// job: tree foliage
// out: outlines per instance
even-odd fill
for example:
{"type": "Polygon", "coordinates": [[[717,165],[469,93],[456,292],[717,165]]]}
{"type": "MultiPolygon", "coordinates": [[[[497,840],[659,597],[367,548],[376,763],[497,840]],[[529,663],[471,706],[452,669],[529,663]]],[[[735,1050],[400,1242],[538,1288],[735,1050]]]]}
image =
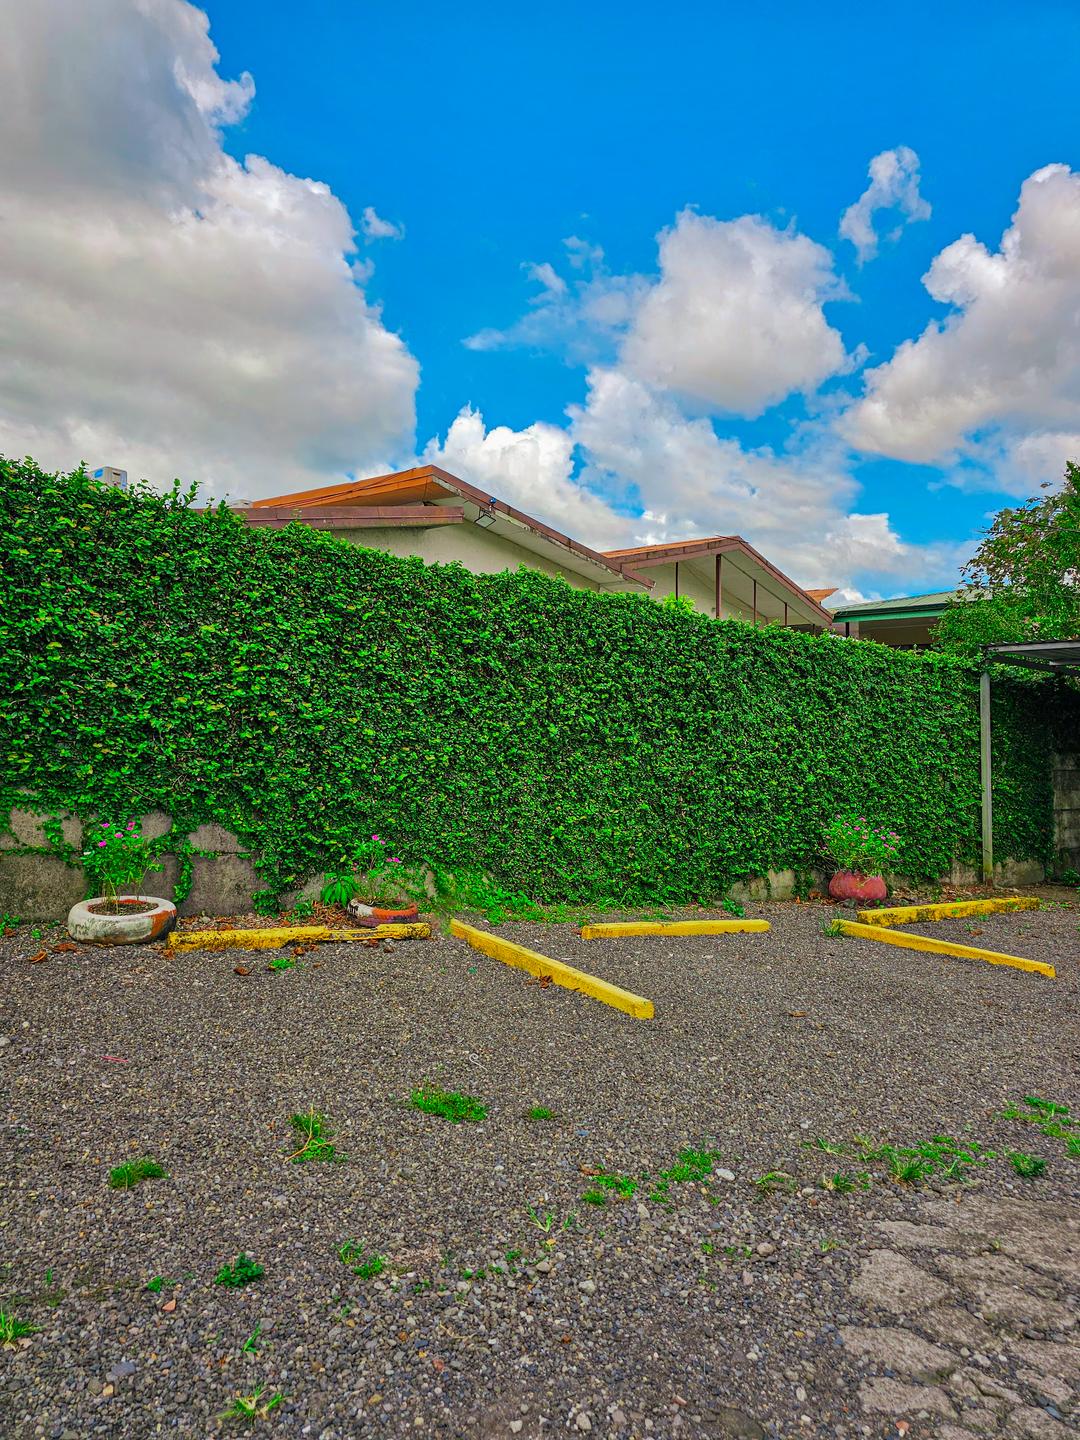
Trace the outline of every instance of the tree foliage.
{"type": "Polygon", "coordinates": [[[1017,506],[1001,509],[963,573],[964,585],[940,619],[935,638],[938,647],[972,659],[980,657],[985,646],[992,644],[1080,637],[1080,465],[1068,462],[1063,485],[1017,506]]]}
{"type": "MultiPolygon", "coordinates": [[[[485,576],[365,549],[302,525],[262,531],[221,507],[198,513],[191,492],[121,494],[77,472],[48,476],[31,463],[0,463],[0,802],[101,823],[165,809],[175,822],[165,844],[183,860],[194,827],[217,821],[245,842],[272,897],[325,871],[346,870],[373,833],[387,838],[407,861],[486,875],[535,899],[625,903],[717,897],[736,879],[819,863],[824,825],[838,812],[865,815],[903,837],[898,870],[931,876],[978,852],[977,674],[956,659],[688,614],[638,596],[583,592],[531,570],[485,576]]],[[[999,854],[1043,858],[1049,845],[1051,684],[1025,678],[995,688],[996,823],[999,854]]],[[[48,833],[63,854],[59,823],[48,833]]]]}

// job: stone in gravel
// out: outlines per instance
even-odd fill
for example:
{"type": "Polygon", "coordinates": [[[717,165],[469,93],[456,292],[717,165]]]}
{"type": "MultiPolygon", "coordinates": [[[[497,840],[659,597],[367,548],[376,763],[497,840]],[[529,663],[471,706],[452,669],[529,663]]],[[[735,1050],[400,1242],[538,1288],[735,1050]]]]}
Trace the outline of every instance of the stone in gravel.
{"type": "Polygon", "coordinates": [[[993,1332],[981,1321],[959,1306],[946,1304],[933,1307],[919,1316],[919,1326],[937,1340],[974,1349],[996,1348],[998,1341],[993,1332]]]}
{"type": "Polygon", "coordinates": [[[1075,1432],[1050,1416],[1043,1410],[1033,1407],[1022,1407],[1008,1416],[1002,1433],[1006,1440],[1064,1440],[1075,1436],[1075,1432]]]}
{"type": "Polygon", "coordinates": [[[516,1419],[510,1422],[509,1426],[511,1433],[517,1434],[520,1433],[523,1427],[523,1421],[519,1419],[516,1419]]]}
{"type": "Polygon", "coordinates": [[[1063,1409],[1071,1408],[1075,1393],[1070,1385],[1057,1376],[1024,1369],[1018,1372],[1017,1378],[1034,1391],[1041,1402],[1051,1402],[1063,1409]]]}
{"type": "Polygon", "coordinates": [[[736,1407],[721,1406],[713,1408],[713,1413],[720,1427],[720,1434],[727,1440],[764,1440],[766,1432],[763,1426],[751,1416],[736,1407]]]}
{"type": "Polygon", "coordinates": [[[591,1431],[592,1427],[591,1420],[587,1413],[581,1412],[576,1417],[575,1423],[578,1430],[585,1432],[591,1431]]]}
{"type": "Polygon", "coordinates": [[[1080,1381],[1080,1345],[1042,1341],[1008,1339],[1007,1344],[1009,1349],[1029,1365],[1048,1376],[1059,1376],[1067,1380],[1080,1381]]]}
{"type": "Polygon", "coordinates": [[[118,1381],[129,1377],[135,1374],[137,1368],[135,1364],[128,1360],[122,1360],[115,1365],[107,1374],[106,1378],[111,1381],[118,1381]]]}
{"type": "Polygon", "coordinates": [[[978,1284],[971,1287],[975,1304],[980,1311],[991,1323],[1005,1328],[1022,1331],[1030,1327],[1046,1331],[1061,1331],[1072,1328],[1076,1323],[1075,1314],[1058,1301],[1035,1296],[1011,1286],[992,1284],[978,1284]]]}
{"type": "Polygon", "coordinates": [[[762,1242],[757,1245],[756,1250],[757,1254],[763,1256],[769,1256],[775,1253],[776,1249],[775,1245],[768,1242],[762,1242]]]}
{"type": "Polygon", "coordinates": [[[894,1313],[903,1314],[925,1309],[945,1299],[949,1291],[943,1283],[919,1268],[902,1256],[887,1250],[874,1250],[863,1263],[860,1273],[851,1286],[852,1293],[894,1313]]]}
{"type": "Polygon", "coordinates": [[[712,1172],[715,1178],[728,1182],[732,1182],[736,1180],[736,1176],[734,1172],[728,1169],[719,1169],[712,1172]]]}
{"type": "Polygon", "coordinates": [[[955,1236],[945,1227],[914,1224],[908,1221],[882,1221],[877,1223],[876,1228],[885,1235],[891,1244],[899,1248],[918,1248],[937,1249],[955,1243],[955,1236]]]}
{"type": "Polygon", "coordinates": [[[956,1356],[906,1330],[892,1327],[841,1327],[840,1333],[845,1347],[854,1354],[869,1356],[876,1364],[924,1383],[931,1383],[944,1379],[960,1362],[956,1356]]]}
{"type": "Polygon", "coordinates": [[[864,1409],[902,1415],[917,1413],[922,1410],[951,1419],[956,1418],[956,1411],[944,1391],[937,1387],[909,1385],[889,1378],[875,1377],[862,1383],[859,1388],[859,1397],[864,1409]]]}
{"type": "Polygon", "coordinates": [[[592,1296],[596,1290],[596,1285],[594,1281],[590,1279],[586,1279],[579,1282],[578,1289],[587,1296],[592,1296]]]}

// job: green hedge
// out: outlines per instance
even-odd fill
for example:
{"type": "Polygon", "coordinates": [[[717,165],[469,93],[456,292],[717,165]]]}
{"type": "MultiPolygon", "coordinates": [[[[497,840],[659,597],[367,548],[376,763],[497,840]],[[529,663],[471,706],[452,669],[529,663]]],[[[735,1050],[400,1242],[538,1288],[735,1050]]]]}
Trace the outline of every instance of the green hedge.
{"type": "MultiPolygon", "coordinates": [[[[254,531],[224,510],[196,513],[191,493],[122,495],[78,473],[48,477],[31,463],[0,462],[0,746],[6,807],[31,797],[42,810],[124,818],[159,807],[174,815],[178,836],[216,819],[248,844],[273,895],[346,859],[356,838],[384,834],[406,858],[456,872],[483,871],[536,899],[629,902],[715,897],[739,878],[816,863],[824,819],[847,807],[903,835],[902,869],[930,877],[978,854],[977,676],[952,659],[678,613],[639,596],[585,593],[533,572],[487,576],[364,550],[307,527],[254,531]]],[[[1045,859],[1050,845],[1053,684],[1017,679],[996,687],[997,854],[1045,859]]]]}

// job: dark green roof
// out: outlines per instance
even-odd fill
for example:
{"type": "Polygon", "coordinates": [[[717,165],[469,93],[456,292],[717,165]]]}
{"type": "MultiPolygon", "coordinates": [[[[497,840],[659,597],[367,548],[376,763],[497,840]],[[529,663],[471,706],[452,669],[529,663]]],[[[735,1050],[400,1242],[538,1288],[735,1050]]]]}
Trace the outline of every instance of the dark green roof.
{"type": "Polygon", "coordinates": [[[905,596],[841,606],[832,612],[835,620],[883,618],[913,618],[917,615],[938,615],[957,595],[956,590],[912,596],[905,596]]]}

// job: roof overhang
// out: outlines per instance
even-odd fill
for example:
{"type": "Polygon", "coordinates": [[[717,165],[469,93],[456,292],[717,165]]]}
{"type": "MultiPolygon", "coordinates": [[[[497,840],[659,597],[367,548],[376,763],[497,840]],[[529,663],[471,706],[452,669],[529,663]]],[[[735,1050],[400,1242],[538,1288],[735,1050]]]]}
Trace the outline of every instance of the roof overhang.
{"type": "Polygon", "coordinates": [[[1080,639],[990,645],[984,649],[986,660],[995,663],[1006,663],[1053,672],[1064,672],[1080,668],[1080,639]]]}
{"type": "Polygon", "coordinates": [[[351,530],[362,528],[411,527],[418,528],[464,523],[465,511],[460,507],[423,505],[354,507],[331,505],[304,506],[298,505],[259,504],[233,511],[244,517],[248,525],[260,528],[282,528],[291,523],[301,522],[318,529],[351,530]]]}
{"type": "Polygon", "coordinates": [[[736,535],[711,537],[690,541],[606,552],[609,558],[639,570],[676,563],[732,554],[740,554],[752,562],[783,591],[790,595],[811,612],[815,620],[827,628],[833,624],[833,615],[808,593],[772,564],[741,537],[736,535]]]}
{"type": "MultiPolygon", "coordinates": [[[[651,589],[654,581],[592,549],[434,465],[426,465],[399,472],[256,501],[247,513],[253,516],[266,509],[301,508],[309,515],[324,509],[346,509],[355,514],[376,508],[418,510],[430,516],[446,509],[448,500],[456,498],[465,502],[459,517],[466,522],[478,522],[526,549],[589,579],[601,587],[623,585],[627,582],[651,589]]],[[[382,524],[423,522],[382,520],[382,524]]]]}

